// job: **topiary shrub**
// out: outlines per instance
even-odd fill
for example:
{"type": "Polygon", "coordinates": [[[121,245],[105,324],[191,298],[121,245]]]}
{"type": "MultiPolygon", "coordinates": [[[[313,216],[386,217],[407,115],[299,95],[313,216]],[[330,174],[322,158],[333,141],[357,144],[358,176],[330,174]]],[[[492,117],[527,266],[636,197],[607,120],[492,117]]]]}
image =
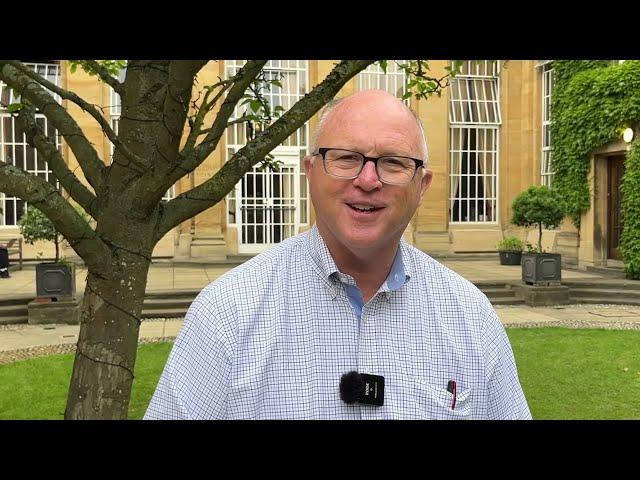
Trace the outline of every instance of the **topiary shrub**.
{"type": "MultiPolygon", "coordinates": [[[[36,241],[42,240],[49,241],[53,241],[55,245],[55,261],[57,264],[60,260],[59,250],[63,237],[55,228],[50,219],[36,207],[29,205],[25,213],[18,222],[20,231],[24,238],[26,243],[32,244],[36,241]]],[[[91,218],[81,207],[75,206],[77,213],[82,216],[85,221],[89,222],[91,218]]]]}
{"type": "Polygon", "coordinates": [[[543,253],[541,242],[543,225],[546,228],[554,228],[560,225],[567,211],[565,202],[559,194],[554,190],[549,189],[547,186],[532,186],[518,195],[514,200],[512,204],[513,215],[511,221],[515,225],[527,227],[538,225],[539,231],[537,253],[543,253]]]}
{"type": "Polygon", "coordinates": [[[56,253],[55,262],[59,262],[59,246],[61,239],[51,220],[43,213],[38,209],[33,206],[29,205],[25,213],[18,222],[20,231],[24,238],[26,243],[32,244],[36,241],[43,240],[55,242],[55,249],[56,253]]]}

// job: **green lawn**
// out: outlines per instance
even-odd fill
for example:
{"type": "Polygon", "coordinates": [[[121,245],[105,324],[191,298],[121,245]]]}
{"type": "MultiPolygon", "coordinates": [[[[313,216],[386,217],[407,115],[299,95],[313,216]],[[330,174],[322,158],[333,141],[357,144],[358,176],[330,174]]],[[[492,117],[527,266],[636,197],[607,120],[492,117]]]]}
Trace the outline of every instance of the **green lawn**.
{"type": "MultiPolygon", "coordinates": [[[[0,419],[63,419],[68,389],[73,363],[73,354],[66,354],[31,359],[0,366],[0,419]]],[[[145,412],[172,346],[170,343],[140,345],[136,365],[129,412],[130,419],[141,419],[145,412]]]]}
{"type": "MultiPolygon", "coordinates": [[[[640,419],[640,331],[630,331],[553,328],[507,329],[516,357],[521,382],[534,418],[540,419],[640,419]]],[[[0,366],[0,419],[62,419],[73,359],[71,354],[32,359],[0,366]]],[[[172,345],[165,343],[140,346],[130,407],[130,418],[139,420],[143,416],[172,345]]]]}
{"type": "Polygon", "coordinates": [[[640,331],[551,328],[536,328],[532,329],[507,329],[517,362],[520,380],[534,419],[640,419],[640,331]]]}

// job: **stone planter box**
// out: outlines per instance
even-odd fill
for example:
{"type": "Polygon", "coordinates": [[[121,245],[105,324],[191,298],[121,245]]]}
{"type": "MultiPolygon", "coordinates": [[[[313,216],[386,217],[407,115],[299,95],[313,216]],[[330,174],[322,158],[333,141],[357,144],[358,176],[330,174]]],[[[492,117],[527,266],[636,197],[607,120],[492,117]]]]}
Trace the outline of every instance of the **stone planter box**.
{"type": "Polygon", "coordinates": [[[57,299],[74,296],[76,292],[75,273],[75,264],[61,263],[41,263],[36,265],[36,295],[39,297],[49,297],[57,299]]]}
{"type": "Polygon", "coordinates": [[[522,281],[527,284],[532,285],[559,285],[561,281],[561,255],[550,253],[522,253],[522,281]]]}
{"type": "Polygon", "coordinates": [[[500,260],[500,265],[521,265],[521,260],[522,252],[503,252],[499,252],[500,260]]]}

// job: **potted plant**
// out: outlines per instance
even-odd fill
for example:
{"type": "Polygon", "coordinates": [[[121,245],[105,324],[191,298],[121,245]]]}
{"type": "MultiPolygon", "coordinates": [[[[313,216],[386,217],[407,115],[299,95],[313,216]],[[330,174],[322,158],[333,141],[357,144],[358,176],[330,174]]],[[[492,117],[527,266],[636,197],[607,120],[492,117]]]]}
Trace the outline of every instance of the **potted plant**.
{"type": "Polygon", "coordinates": [[[512,203],[513,216],[511,222],[516,225],[527,227],[537,226],[539,231],[537,246],[528,247],[530,251],[522,254],[522,279],[524,283],[537,285],[544,284],[559,284],[561,279],[561,258],[560,254],[547,253],[542,250],[542,228],[554,228],[558,226],[566,214],[566,206],[562,198],[556,191],[544,186],[532,186],[518,195],[512,203]]]}
{"type": "MultiPolygon", "coordinates": [[[[22,234],[26,243],[32,244],[36,241],[43,240],[53,241],[55,245],[55,262],[43,262],[36,265],[36,296],[41,297],[51,297],[57,299],[63,297],[75,295],[76,290],[75,279],[75,264],[60,257],[60,245],[62,241],[62,237],[48,217],[35,207],[29,206],[18,223],[22,234]]],[[[83,216],[87,219],[88,215],[82,211],[83,216]]],[[[38,259],[42,258],[38,254],[38,259]]]]}
{"type": "Polygon", "coordinates": [[[507,236],[497,244],[497,249],[499,253],[500,261],[500,265],[520,265],[521,261],[521,256],[524,245],[521,240],[514,236],[507,236]]]}

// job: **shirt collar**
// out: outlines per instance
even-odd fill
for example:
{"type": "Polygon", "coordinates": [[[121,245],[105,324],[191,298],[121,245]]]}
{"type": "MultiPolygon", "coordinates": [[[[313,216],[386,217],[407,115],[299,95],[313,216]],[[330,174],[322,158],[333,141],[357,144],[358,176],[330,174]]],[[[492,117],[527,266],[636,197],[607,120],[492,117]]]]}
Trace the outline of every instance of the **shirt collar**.
{"type": "MultiPolygon", "coordinates": [[[[335,285],[330,279],[338,277],[339,270],[332,257],[315,223],[309,232],[308,241],[308,246],[309,254],[317,271],[323,279],[331,288],[335,296],[337,292],[335,285]]],[[[379,290],[387,292],[397,290],[410,280],[411,276],[411,268],[409,264],[405,264],[404,258],[410,258],[408,254],[408,244],[401,238],[398,249],[388,276],[386,280],[379,290]]]]}
{"type": "Polygon", "coordinates": [[[308,242],[309,254],[322,277],[327,279],[334,273],[339,271],[330,253],[315,224],[314,224],[309,233],[308,242]]]}
{"type": "Polygon", "coordinates": [[[388,290],[393,291],[397,290],[409,280],[409,277],[406,275],[402,252],[402,250],[399,246],[388,276],[382,289],[384,291],[388,290]]]}

